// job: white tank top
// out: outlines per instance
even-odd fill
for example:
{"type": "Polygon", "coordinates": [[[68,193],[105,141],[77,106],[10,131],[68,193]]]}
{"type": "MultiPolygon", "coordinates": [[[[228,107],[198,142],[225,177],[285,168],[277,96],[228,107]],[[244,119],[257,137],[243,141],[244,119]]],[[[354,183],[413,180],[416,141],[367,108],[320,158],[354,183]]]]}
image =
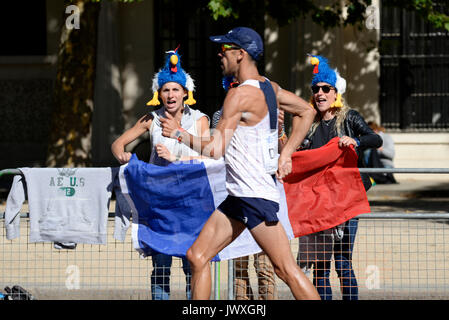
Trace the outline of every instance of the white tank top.
{"type": "MultiPolygon", "coordinates": [[[[162,130],[159,118],[164,116],[165,109],[164,107],[152,112],[153,117],[154,117],[149,131],[151,139],[151,154],[149,163],[165,166],[171,163],[170,162],[158,156],[155,146],[160,143],[166,146],[167,148],[173,155],[181,157],[192,156],[197,156],[200,154],[183,143],[180,143],[175,139],[164,137],[162,134],[162,130]]],[[[209,119],[207,115],[186,105],[185,104],[183,114],[181,120],[181,127],[194,136],[198,136],[197,126],[197,122],[201,117],[205,116],[209,119]]]]}
{"type": "MultiPolygon", "coordinates": [[[[226,187],[229,194],[238,197],[246,197],[261,198],[273,201],[278,203],[280,197],[279,192],[272,175],[266,172],[263,157],[264,148],[262,147],[267,137],[271,135],[269,114],[268,109],[265,117],[260,122],[253,126],[242,126],[238,125],[234,133],[226,150],[225,156],[226,170],[226,187]]],[[[259,88],[259,82],[256,80],[248,80],[240,85],[251,85],[259,88]]]]}

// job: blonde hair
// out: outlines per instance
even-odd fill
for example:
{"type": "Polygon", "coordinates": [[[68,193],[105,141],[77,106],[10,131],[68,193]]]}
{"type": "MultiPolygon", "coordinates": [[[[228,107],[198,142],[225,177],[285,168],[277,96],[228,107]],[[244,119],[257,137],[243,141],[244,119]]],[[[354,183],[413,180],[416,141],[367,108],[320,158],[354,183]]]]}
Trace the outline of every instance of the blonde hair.
{"type": "MultiPolygon", "coordinates": [[[[338,137],[343,135],[343,125],[347,114],[351,108],[347,106],[343,98],[341,96],[341,102],[343,106],[341,107],[331,107],[335,112],[336,116],[335,114],[336,121],[335,126],[337,133],[338,137]]],[[[312,135],[313,134],[320,123],[322,119],[321,118],[321,114],[318,110],[316,106],[313,97],[313,95],[310,99],[310,104],[318,111],[312,124],[308,135],[312,135]]]]}

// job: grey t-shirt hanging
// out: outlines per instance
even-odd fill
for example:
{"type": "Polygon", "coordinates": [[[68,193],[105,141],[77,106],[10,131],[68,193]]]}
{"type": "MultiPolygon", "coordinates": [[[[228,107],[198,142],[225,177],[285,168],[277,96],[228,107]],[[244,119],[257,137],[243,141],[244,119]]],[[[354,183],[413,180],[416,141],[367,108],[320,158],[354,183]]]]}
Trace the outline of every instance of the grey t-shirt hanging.
{"type": "Polygon", "coordinates": [[[109,205],[112,189],[112,177],[111,168],[20,168],[25,178],[30,218],[30,229],[29,242],[36,242],[46,241],[103,244],[107,244],[107,224],[109,209],[109,205]]]}

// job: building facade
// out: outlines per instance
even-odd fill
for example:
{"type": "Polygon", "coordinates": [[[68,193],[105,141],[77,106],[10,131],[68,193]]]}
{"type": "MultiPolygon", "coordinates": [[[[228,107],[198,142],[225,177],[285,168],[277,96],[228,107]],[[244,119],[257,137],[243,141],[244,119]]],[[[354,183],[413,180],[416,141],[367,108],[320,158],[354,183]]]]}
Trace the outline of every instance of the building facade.
{"type": "MultiPolygon", "coordinates": [[[[265,49],[264,59],[259,66],[262,73],[308,101],[310,97],[309,85],[312,75],[312,68],[307,61],[307,53],[325,55],[348,82],[347,92],[344,96],[347,103],[361,113],[367,121],[376,121],[386,128],[396,142],[395,166],[403,168],[449,168],[449,36],[447,32],[434,30],[411,13],[382,6],[379,1],[373,1],[372,11],[367,12],[367,22],[364,28],[346,27],[324,31],[308,19],[300,19],[282,28],[262,12],[254,12],[249,25],[264,35],[265,49]]],[[[207,8],[194,8],[186,1],[145,0],[137,3],[117,3],[103,0],[99,19],[97,60],[92,131],[92,157],[94,166],[118,166],[110,151],[110,143],[150,109],[145,104],[152,97],[151,82],[153,75],[162,65],[164,52],[180,46],[183,67],[195,78],[197,107],[211,116],[219,108],[224,96],[217,59],[217,47],[207,39],[209,35],[223,33],[235,25],[211,19],[207,8]]],[[[11,9],[11,15],[16,15],[20,23],[32,23],[33,31],[25,35],[14,34],[9,37],[11,45],[0,51],[0,146],[5,153],[0,160],[0,168],[44,165],[52,104],[52,95],[56,72],[56,64],[61,31],[71,13],[65,13],[66,6],[62,1],[34,0],[32,10],[25,10],[18,5],[11,9]]],[[[444,179],[445,177],[421,175],[415,179],[444,179]]],[[[145,145],[144,139],[129,146],[129,150],[145,145]]],[[[397,178],[410,178],[405,175],[397,178]]]]}

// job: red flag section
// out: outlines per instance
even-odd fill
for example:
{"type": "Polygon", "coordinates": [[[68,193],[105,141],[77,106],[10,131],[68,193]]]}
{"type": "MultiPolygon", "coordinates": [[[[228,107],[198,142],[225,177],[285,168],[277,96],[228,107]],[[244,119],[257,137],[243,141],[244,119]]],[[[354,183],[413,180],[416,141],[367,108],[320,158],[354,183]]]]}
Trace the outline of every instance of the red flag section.
{"type": "Polygon", "coordinates": [[[347,148],[339,148],[338,143],[339,138],[337,136],[321,148],[296,152],[292,156],[292,172],[284,180],[284,186],[287,202],[289,218],[295,237],[298,237],[328,229],[336,226],[360,214],[371,212],[369,204],[357,165],[358,157],[353,147],[347,148]]]}

